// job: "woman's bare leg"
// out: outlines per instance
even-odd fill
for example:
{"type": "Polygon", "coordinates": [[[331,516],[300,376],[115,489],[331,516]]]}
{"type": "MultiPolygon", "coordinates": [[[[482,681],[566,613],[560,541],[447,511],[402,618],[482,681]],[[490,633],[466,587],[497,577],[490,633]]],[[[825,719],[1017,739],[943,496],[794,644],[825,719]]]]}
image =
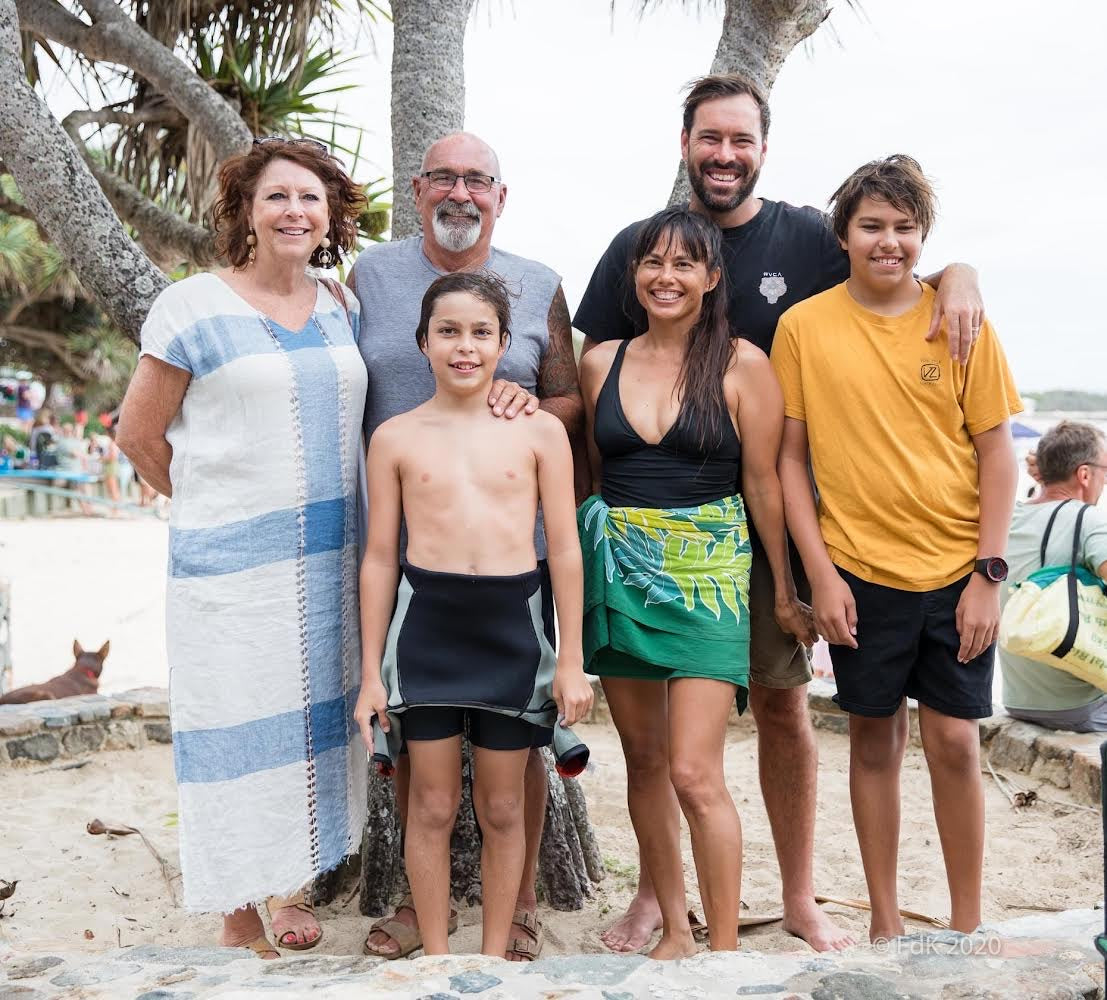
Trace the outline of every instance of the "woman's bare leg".
{"type": "Polygon", "coordinates": [[[649,955],[658,959],[679,958],[694,954],[696,946],[689,927],[680,846],[679,808],[669,774],[669,748],[666,686],[662,682],[614,678],[603,678],[604,692],[623,747],[627,769],[629,811],[639,846],[641,859],[648,868],[662,914],[662,938],[649,955]]]}
{"type": "Polygon", "coordinates": [[[705,678],[681,678],[669,682],[669,719],[670,775],[680,806],[689,824],[693,852],[712,951],[738,949],[738,926],[742,855],[741,825],[736,808],[725,782],[723,755],[727,724],[737,688],[733,684],[705,678]]]}

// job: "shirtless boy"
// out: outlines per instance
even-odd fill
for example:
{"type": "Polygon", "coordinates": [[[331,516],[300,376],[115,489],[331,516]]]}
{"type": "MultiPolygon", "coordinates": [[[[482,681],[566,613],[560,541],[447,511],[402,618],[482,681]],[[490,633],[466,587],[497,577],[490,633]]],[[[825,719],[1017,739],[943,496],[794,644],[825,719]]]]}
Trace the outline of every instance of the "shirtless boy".
{"type": "Polygon", "coordinates": [[[523,780],[542,684],[555,655],[542,634],[539,576],[533,538],[538,503],[544,510],[550,576],[561,632],[551,691],[560,720],[571,726],[589,711],[593,692],[582,671],[582,563],[576,527],[571,449],[561,421],[541,410],[525,421],[496,420],[486,402],[497,364],[510,343],[508,293],[501,280],[489,274],[458,272],[436,279],[424,296],[416,338],[436,380],[431,400],[380,425],[368,449],[369,535],[360,577],[364,676],[355,716],[369,745],[373,718],[386,733],[400,719],[410,759],[411,779],[405,859],[426,955],[448,953],[449,840],[460,799],[461,733],[466,730],[475,756],[474,807],[482,832],[483,954],[504,956],[524,863],[523,780]],[[401,519],[407,528],[407,554],[400,560],[401,519]]]}

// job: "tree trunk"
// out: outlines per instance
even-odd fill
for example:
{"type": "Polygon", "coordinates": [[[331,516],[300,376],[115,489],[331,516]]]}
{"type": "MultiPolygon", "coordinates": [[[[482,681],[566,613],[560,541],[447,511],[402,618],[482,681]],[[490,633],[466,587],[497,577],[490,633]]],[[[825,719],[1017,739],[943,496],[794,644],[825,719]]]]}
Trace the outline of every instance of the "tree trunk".
{"type": "MultiPolygon", "coordinates": [[[[556,772],[550,750],[542,750],[547,769],[548,795],[545,826],[539,857],[538,891],[540,899],[557,910],[577,910],[591,894],[593,883],[602,880],[604,874],[600,854],[588,816],[583,793],[576,779],[562,779],[556,772]]],[[[370,774],[368,821],[361,854],[360,912],[375,916],[384,914],[404,883],[399,826],[394,807],[392,782],[370,774]]],[[[469,791],[472,778],[472,758],[467,742],[463,754],[463,789],[460,809],[451,840],[451,896],[473,906],[481,901],[480,868],[481,841],[469,791]]]]}
{"type": "Polygon", "coordinates": [[[391,117],[393,158],[392,167],[394,189],[392,224],[392,238],[402,238],[419,232],[419,221],[415,210],[411,181],[418,173],[425,150],[436,139],[464,128],[464,39],[466,24],[475,0],[393,0],[391,5],[394,41],[391,75],[392,90],[391,117]]]}
{"type": "Polygon", "coordinates": [[[13,176],[29,209],[88,291],[95,296],[117,328],[137,342],[141,326],[156,295],[167,285],[167,280],[128,235],[68,135],[28,84],[23,68],[15,0],[0,0],[0,93],[5,94],[5,113],[0,116],[0,156],[13,176]]]}
{"type": "MultiPolygon", "coordinates": [[[[710,73],[739,73],[755,83],[768,97],[782,65],[795,46],[814,33],[829,15],[830,6],[827,0],[726,0],[722,30],[710,73]]],[[[677,175],[669,201],[670,205],[685,204],[689,199],[690,193],[684,161],[678,165],[677,175]]]]}

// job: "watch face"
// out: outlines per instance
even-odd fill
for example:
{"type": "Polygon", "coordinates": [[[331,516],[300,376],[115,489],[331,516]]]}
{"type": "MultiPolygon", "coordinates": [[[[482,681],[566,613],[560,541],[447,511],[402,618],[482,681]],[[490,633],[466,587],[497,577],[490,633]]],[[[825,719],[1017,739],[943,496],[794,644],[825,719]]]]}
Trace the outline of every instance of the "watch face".
{"type": "Polygon", "coordinates": [[[1006,561],[999,557],[992,557],[987,560],[987,564],[985,570],[986,575],[992,582],[1002,582],[1006,580],[1008,575],[1008,565],[1006,561]]]}

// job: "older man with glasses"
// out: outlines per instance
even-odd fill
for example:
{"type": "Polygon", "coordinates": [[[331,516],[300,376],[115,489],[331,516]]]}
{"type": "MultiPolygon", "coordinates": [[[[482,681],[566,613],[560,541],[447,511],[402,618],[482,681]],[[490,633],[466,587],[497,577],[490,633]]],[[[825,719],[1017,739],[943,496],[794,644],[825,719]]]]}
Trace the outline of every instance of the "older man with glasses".
{"type": "MultiPolygon", "coordinates": [[[[372,246],[360,254],[348,279],[362,306],[359,346],[369,374],[364,423],[366,441],[381,423],[430,399],[435,383],[414,338],[422,296],[440,274],[487,269],[497,273],[518,296],[512,303],[511,344],[500,364],[488,403],[495,415],[510,419],[543,408],[562,420],[572,440],[582,431],[583,415],[568,309],[558,274],[538,262],[504,252],[492,245],[493,232],[508,195],[495,151],[475,135],[457,132],[437,140],[425,152],[420,174],[412,179],[422,235],[372,246]]],[[[526,861],[507,958],[521,961],[537,959],[542,943],[542,929],[536,915],[535,883],[547,796],[546,769],[537,747],[550,743],[548,730],[530,754],[525,780],[526,861]]],[[[421,946],[416,916],[409,895],[391,918],[376,922],[364,946],[367,953],[389,958],[401,957],[421,946]]],[[[543,616],[549,642],[554,643],[553,604],[545,558],[545,542],[540,515],[535,540],[543,582],[543,616]]],[[[397,803],[402,823],[407,812],[408,772],[405,757],[396,772],[397,803]]]]}

